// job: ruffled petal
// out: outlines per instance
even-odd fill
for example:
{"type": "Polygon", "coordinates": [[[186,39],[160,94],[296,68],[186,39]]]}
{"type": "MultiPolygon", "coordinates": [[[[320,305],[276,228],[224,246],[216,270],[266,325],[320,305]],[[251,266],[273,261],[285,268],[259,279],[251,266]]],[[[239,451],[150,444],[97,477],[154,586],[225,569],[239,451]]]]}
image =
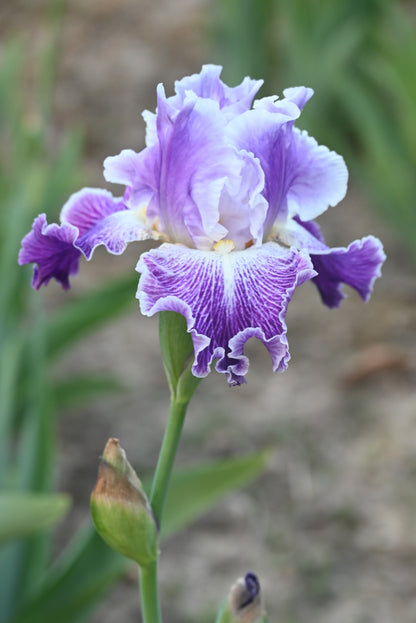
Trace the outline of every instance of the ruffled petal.
{"type": "Polygon", "coordinates": [[[306,103],[310,100],[314,93],[314,90],[311,88],[302,86],[298,87],[290,87],[283,90],[283,94],[286,100],[291,101],[296,104],[300,111],[302,111],[306,103]]]}
{"type": "Polygon", "coordinates": [[[261,106],[242,114],[231,121],[226,128],[227,138],[239,149],[244,149],[254,154],[258,158],[265,177],[265,182],[263,194],[269,205],[264,224],[264,234],[267,235],[278,215],[287,216],[286,197],[291,180],[286,165],[288,144],[292,133],[290,123],[299,116],[300,112],[296,105],[291,102],[286,105],[282,99],[280,112],[271,111],[267,109],[267,105],[261,106]]]}
{"type": "Polygon", "coordinates": [[[375,280],[381,276],[381,267],[386,258],[381,242],[373,236],[368,236],[353,242],[346,248],[336,248],[330,249],[325,253],[311,255],[313,265],[318,274],[313,280],[319,291],[324,304],[331,308],[338,307],[345,296],[341,288],[344,283],[355,289],[364,301],[369,301],[375,280]]]}
{"type": "Polygon", "coordinates": [[[139,154],[126,149],[117,156],[106,159],[104,173],[107,181],[125,184],[130,192],[124,201],[131,208],[136,207],[139,201],[148,200],[147,216],[149,220],[157,220],[157,226],[169,241],[182,243],[188,246],[210,251],[215,243],[225,237],[233,239],[237,248],[258,242],[262,238],[266,204],[261,194],[264,186],[264,175],[258,160],[245,150],[237,148],[227,140],[225,130],[227,123],[217,101],[199,97],[189,90],[181,110],[177,111],[172,105],[171,98],[165,98],[163,87],[158,85],[157,142],[139,154]]]}
{"type": "Polygon", "coordinates": [[[317,143],[315,139],[309,136],[305,131],[301,132],[297,129],[293,129],[292,137],[287,157],[287,175],[290,181],[287,195],[288,217],[298,216],[303,221],[309,221],[324,213],[329,206],[334,206],[344,198],[347,189],[348,173],[344,160],[340,155],[317,143]]]}
{"type": "Polygon", "coordinates": [[[169,108],[159,93],[158,102],[158,132],[161,156],[159,182],[159,210],[162,228],[171,241],[184,243],[188,246],[209,249],[213,243],[225,235],[226,229],[219,224],[219,200],[228,175],[232,174],[235,155],[232,148],[224,145],[223,140],[225,122],[216,102],[195,97],[187,103],[172,122],[169,108]]]}
{"type": "Polygon", "coordinates": [[[86,188],[72,195],[61,211],[61,219],[63,223],[68,223],[76,227],[79,233],[77,238],[74,242],[75,246],[83,252],[88,261],[90,259],[96,247],[102,244],[111,254],[122,254],[130,241],[142,240],[152,237],[151,233],[145,223],[145,211],[140,209],[134,210],[128,209],[123,200],[114,198],[112,194],[106,190],[86,188]]]}
{"type": "Polygon", "coordinates": [[[163,310],[172,310],[184,315],[193,340],[195,355],[193,370],[194,376],[203,377],[208,374],[213,360],[217,359],[216,370],[225,373],[230,386],[245,382],[244,376],[248,370],[249,362],[243,351],[245,342],[253,336],[262,341],[270,353],[275,371],[283,371],[287,366],[289,355],[286,333],[285,316],[288,304],[296,287],[315,275],[309,256],[293,249],[285,249],[274,243],[268,243],[257,248],[253,247],[244,251],[222,254],[215,252],[205,252],[177,245],[165,244],[142,255],[136,269],[142,273],[137,294],[142,313],[149,316],[163,310]]]}
{"type": "MultiPolygon", "coordinates": [[[[210,99],[218,103],[220,109],[226,120],[229,120],[241,113],[250,109],[254,96],[263,84],[263,80],[255,80],[245,77],[241,84],[234,87],[229,87],[219,78],[223,67],[214,65],[203,65],[201,72],[184,78],[175,82],[175,95],[166,98],[162,85],[158,86],[163,98],[169,107],[172,119],[182,109],[190,93],[204,99],[210,99]]],[[[157,114],[146,109],[142,114],[146,124],[146,145],[151,146],[157,143],[157,114]]]]}
{"type": "Polygon", "coordinates": [[[230,87],[222,82],[219,78],[223,67],[209,64],[203,66],[201,72],[184,78],[175,82],[175,91],[178,95],[168,98],[170,102],[177,107],[181,107],[187,95],[190,91],[196,94],[198,97],[212,99],[218,103],[223,114],[229,119],[238,114],[250,109],[254,96],[263,84],[263,80],[255,80],[245,77],[241,84],[234,87],[230,87]]]}
{"type": "Polygon", "coordinates": [[[238,155],[240,167],[238,169],[238,161],[236,157],[234,176],[227,179],[220,199],[219,210],[221,224],[227,229],[226,238],[232,240],[237,250],[241,250],[253,245],[261,244],[263,236],[263,226],[268,206],[267,202],[261,193],[264,186],[264,175],[257,159],[247,152],[241,150],[238,155]]]}
{"type": "Polygon", "coordinates": [[[102,244],[110,253],[121,254],[129,242],[159,236],[145,223],[145,210],[129,210],[123,200],[115,198],[106,190],[90,188],[85,188],[71,196],[61,211],[61,225],[53,224],[48,225],[45,214],[41,214],[34,222],[31,232],[23,239],[19,259],[19,264],[36,263],[33,276],[32,285],[37,289],[54,277],[65,290],[69,288],[69,276],[77,273],[81,251],[89,261],[97,246],[102,244]]]}
{"type": "Polygon", "coordinates": [[[60,226],[55,223],[48,225],[45,214],[40,214],[34,221],[31,231],[24,237],[18,259],[20,266],[31,262],[38,265],[34,267],[32,285],[35,289],[39,289],[41,285],[47,285],[51,278],[56,279],[64,289],[70,289],[69,276],[78,273],[80,251],[73,246],[78,234],[78,228],[65,222],[60,226]]]}
{"type": "Polygon", "coordinates": [[[377,238],[371,235],[355,241],[346,248],[330,248],[325,245],[323,236],[317,223],[311,221],[306,223],[293,223],[298,227],[291,230],[290,243],[303,248],[310,254],[313,265],[317,275],[313,280],[319,291],[324,304],[331,308],[338,307],[345,296],[342,290],[342,285],[347,284],[358,292],[364,301],[368,301],[372,292],[375,280],[381,276],[381,267],[386,258],[382,244],[377,238]]]}
{"type": "Polygon", "coordinates": [[[303,86],[285,90],[286,99],[281,100],[271,97],[264,98],[255,102],[255,108],[233,119],[227,127],[227,135],[238,148],[250,151],[258,158],[265,175],[264,195],[270,205],[264,225],[266,237],[275,223],[284,223],[289,218],[298,216],[305,221],[315,218],[330,206],[336,205],[345,195],[347,186],[348,172],[343,158],[326,147],[320,145],[305,132],[301,132],[292,126],[299,116],[302,108],[313,92],[303,86]]]}
{"type": "Polygon", "coordinates": [[[134,209],[145,204],[148,205],[148,213],[153,218],[158,217],[157,210],[151,207],[152,200],[158,192],[158,187],[159,151],[158,145],[153,146],[137,153],[130,149],[122,150],[119,155],[107,157],[104,161],[104,177],[109,182],[125,185],[128,191],[125,201],[127,206],[134,209]]]}

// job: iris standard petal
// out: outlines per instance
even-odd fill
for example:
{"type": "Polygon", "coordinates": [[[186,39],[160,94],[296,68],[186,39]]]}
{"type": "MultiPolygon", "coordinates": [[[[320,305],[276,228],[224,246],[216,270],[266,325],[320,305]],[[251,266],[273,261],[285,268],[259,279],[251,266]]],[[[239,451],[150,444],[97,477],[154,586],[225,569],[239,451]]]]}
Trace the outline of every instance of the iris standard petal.
{"type": "MultiPolygon", "coordinates": [[[[205,99],[210,99],[217,102],[224,117],[228,120],[245,111],[250,109],[254,96],[263,84],[263,80],[255,80],[245,77],[241,83],[234,87],[229,87],[220,78],[222,67],[216,65],[208,64],[203,66],[200,73],[187,76],[180,80],[175,82],[175,95],[166,98],[163,90],[163,97],[168,104],[174,117],[176,112],[180,111],[190,93],[205,99]]],[[[153,146],[157,141],[157,131],[156,124],[157,114],[146,109],[142,114],[146,124],[146,146],[153,146]]]]}
{"type": "Polygon", "coordinates": [[[191,98],[173,121],[169,109],[163,99],[158,99],[158,132],[160,151],[159,186],[159,212],[162,230],[171,241],[180,242],[190,247],[210,249],[213,243],[224,237],[227,231],[219,222],[219,201],[227,178],[235,176],[235,170],[241,168],[238,154],[234,148],[224,142],[225,121],[219,110],[217,102],[195,97],[191,98]]]}
{"type": "Polygon", "coordinates": [[[250,151],[258,158],[265,175],[264,195],[270,205],[264,225],[265,237],[269,233],[275,223],[285,223],[289,217],[299,216],[303,220],[311,220],[326,210],[330,206],[336,205],[345,195],[347,186],[348,172],[343,158],[326,147],[320,145],[305,132],[301,132],[293,127],[293,121],[301,114],[296,102],[302,107],[310,90],[299,87],[288,91],[291,99],[279,100],[268,98],[255,102],[256,108],[241,115],[231,121],[227,127],[227,135],[238,148],[250,151]]]}
{"type": "Polygon", "coordinates": [[[175,81],[175,88],[176,96],[172,96],[169,100],[175,107],[182,107],[187,93],[191,92],[202,98],[207,98],[218,102],[220,108],[226,117],[230,118],[246,110],[250,109],[254,96],[263,84],[263,80],[254,80],[247,77],[238,85],[234,87],[229,87],[219,78],[223,67],[215,65],[208,64],[203,66],[200,73],[188,76],[179,81],[175,81]]]}
{"type": "Polygon", "coordinates": [[[219,210],[221,224],[226,228],[227,232],[225,237],[232,240],[237,250],[241,250],[251,246],[261,244],[263,236],[263,226],[268,206],[267,202],[261,193],[264,186],[264,174],[257,159],[250,153],[240,150],[236,156],[233,176],[228,177],[220,199],[219,210]]]}
{"type": "Polygon", "coordinates": [[[208,374],[213,360],[217,359],[216,370],[225,373],[230,385],[242,384],[250,362],[244,354],[244,343],[253,336],[262,341],[270,353],[275,371],[283,371],[287,366],[289,355],[286,333],[285,316],[288,304],[296,287],[315,275],[309,256],[294,249],[285,249],[271,242],[258,247],[229,253],[205,252],[178,245],[165,244],[142,255],[137,266],[141,276],[137,295],[142,313],[149,316],[163,310],[172,310],[184,315],[193,340],[195,355],[193,370],[194,376],[203,377],[208,374]]]}
{"type": "Polygon", "coordinates": [[[287,156],[287,175],[291,178],[287,194],[288,217],[298,216],[303,221],[312,220],[327,210],[328,206],[334,206],[344,198],[347,189],[348,171],[344,161],[340,155],[324,146],[318,144],[316,140],[303,131],[302,132],[295,128],[292,132],[290,146],[287,156]]]}
{"type": "Polygon", "coordinates": [[[78,234],[78,228],[65,222],[60,226],[55,223],[48,225],[45,214],[40,214],[34,221],[31,231],[24,237],[18,259],[20,265],[31,263],[38,264],[33,269],[32,285],[35,289],[39,289],[41,285],[47,285],[51,278],[55,278],[61,284],[64,289],[70,289],[69,276],[78,273],[80,251],[73,246],[78,234]]]}
{"type": "Polygon", "coordinates": [[[85,188],[72,195],[63,208],[61,214],[62,223],[69,223],[78,228],[78,237],[74,242],[75,246],[83,252],[87,260],[90,259],[96,247],[102,244],[110,253],[121,254],[125,249],[128,243],[137,240],[142,240],[152,237],[151,233],[145,223],[145,213],[143,209],[128,209],[123,200],[115,197],[110,192],[101,189],[85,188]]]}
{"type": "Polygon", "coordinates": [[[144,203],[148,205],[148,215],[154,218],[158,216],[157,211],[152,212],[151,205],[153,197],[158,194],[158,179],[159,149],[157,144],[152,147],[146,148],[139,153],[135,152],[131,149],[122,150],[119,155],[107,157],[104,161],[104,177],[109,182],[125,185],[128,189],[126,200],[126,205],[131,208],[141,207],[144,203]]]}
{"type": "Polygon", "coordinates": [[[286,205],[286,196],[291,179],[288,173],[286,165],[288,144],[291,136],[291,131],[289,127],[289,135],[286,126],[299,116],[299,109],[292,102],[282,113],[271,112],[261,107],[251,110],[235,118],[227,125],[226,132],[227,138],[239,149],[244,149],[252,153],[259,161],[264,173],[265,181],[263,194],[269,205],[264,224],[264,234],[266,237],[279,213],[283,219],[287,214],[286,205]]]}

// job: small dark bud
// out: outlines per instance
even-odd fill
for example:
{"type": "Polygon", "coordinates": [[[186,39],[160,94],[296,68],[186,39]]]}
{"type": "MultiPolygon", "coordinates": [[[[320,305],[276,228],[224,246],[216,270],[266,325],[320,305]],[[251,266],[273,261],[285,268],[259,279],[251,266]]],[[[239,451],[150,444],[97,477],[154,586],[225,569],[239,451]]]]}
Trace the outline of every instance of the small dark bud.
{"type": "Polygon", "coordinates": [[[238,579],[231,588],[227,599],[220,610],[217,618],[216,623],[261,623],[266,622],[266,617],[263,606],[259,580],[254,573],[249,572],[245,576],[238,579]]]}

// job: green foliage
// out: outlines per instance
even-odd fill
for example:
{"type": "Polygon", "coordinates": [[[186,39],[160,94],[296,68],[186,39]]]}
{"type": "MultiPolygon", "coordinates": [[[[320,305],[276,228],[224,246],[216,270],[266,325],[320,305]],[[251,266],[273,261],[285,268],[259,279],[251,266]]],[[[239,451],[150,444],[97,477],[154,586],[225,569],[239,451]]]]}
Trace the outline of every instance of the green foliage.
{"type": "Polygon", "coordinates": [[[127,560],[109,548],[92,526],[88,527],[77,534],[57,561],[44,575],[41,583],[29,599],[21,604],[18,613],[11,619],[12,623],[75,623],[84,620],[110,587],[127,569],[127,560]]]}
{"type": "Polygon", "coordinates": [[[13,493],[6,492],[0,494],[0,544],[14,539],[34,534],[45,530],[62,518],[69,508],[70,501],[67,495],[59,494],[13,493]]]}
{"type": "MultiPolygon", "coordinates": [[[[73,540],[55,564],[48,570],[36,592],[24,605],[11,623],[74,623],[82,620],[100,600],[114,581],[126,572],[131,563],[126,559],[108,547],[89,523],[73,540]]],[[[263,472],[269,457],[269,452],[260,452],[218,462],[217,461],[198,466],[193,466],[173,472],[165,513],[162,539],[169,537],[194,521],[208,509],[234,490],[247,485],[263,472]]],[[[144,486],[149,492],[152,478],[144,479],[144,486]]]]}
{"type": "Polygon", "coordinates": [[[389,220],[415,257],[416,212],[413,205],[416,188],[416,89],[414,75],[416,60],[416,22],[414,12],[409,8],[392,0],[285,0],[249,0],[223,3],[218,0],[215,5],[214,19],[215,41],[214,56],[225,68],[224,77],[236,83],[245,75],[267,78],[265,95],[281,92],[285,87],[302,84],[312,87],[316,94],[302,115],[301,125],[320,141],[343,154],[355,179],[363,188],[376,208],[389,220]]]}
{"type": "MultiPolygon", "coordinates": [[[[66,309],[57,309],[46,319],[41,292],[33,292],[30,287],[30,268],[17,266],[17,259],[21,239],[27,232],[36,213],[46,212],[53,220],[70,193],[81,185],[80,169],[82,149],[81,133],[76,130],[59,137],[51,120],[54,76],[63,2],[53,2],[50,42],[39,61],[30,66],[37,71],[29,99],[25,91],[26,53],[23,43],[13,41],[3,46],[0,67],[0,130],[2,165],[0,169],[0,514],[0,623],[9,623],[26,603],[39,597],[37,590],[49,573],[51,558],[51,528],[67,509],[68,503],[66,496],[54,494],[55,440],[55,419],[59,408],[104,392],[119,389],[119,384],[110,379],[69,377],[63,381],[52,376],[52,363],[77,341],[133,304],[137,275],[105,285],[82,297],[73,299],[66,309]]],[[[94,567],[96,587],[108,586],[115,578],[98,574],[94,567]]],[[[82,597],[86,611],[92,602],[88,592],[82,597]]],[[[79,616],[76,603],[67,610],[79,616]]],[[[46,610],[48,597],[43,593],[46,610]]],[[[64,580],[62,590],[68,590],[64,580]]],[[[27,620],[34,620],[29,612],[27,620]]]]}

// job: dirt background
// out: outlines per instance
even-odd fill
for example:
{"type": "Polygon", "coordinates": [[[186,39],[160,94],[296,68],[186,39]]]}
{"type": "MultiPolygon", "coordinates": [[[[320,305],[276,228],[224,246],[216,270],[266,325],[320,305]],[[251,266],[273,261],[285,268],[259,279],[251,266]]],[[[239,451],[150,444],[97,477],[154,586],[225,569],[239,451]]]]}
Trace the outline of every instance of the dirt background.
{"type": "MultiPolygon", "coordinates": [[[[284,375],[273,375],[267,352],[257,342],[248,345],[251,362],[247,386],[229,389],[222,375],[212,373],[199,388],[189,412],[177,461],[177,465],[269,447],[275,450],[267,472],[255,485],[230,495],[220,506],[163,547],[161,562],[161,588],[166,622],[214,621],[215,608],[235,578],[251,569],[260,576],[270,620],[288,623],[413,623],[416,619],[416,380],[416,284],[413,267],[396,237],[356,189],[352,180],[347,200],[322,218],[323,231],[332,245],[343,244],[371,232],[384,240],[388,260],[370,303],[366,305],[351,291],[339,311],[324,309],[312,284],[306,284],[295,293],[287,318],[292,362],[284,375]]],[[[143,147],[144,127],[140,111],[155,106],[155,85],[162,80],[170,94],[175,79],[199,70],[202,63],[210,61],[206,35],[211,3],[207,0],[71,0],[62,27],[55,107],[57,128],[69,129],[77,125],[85,127],[87,157],[84,166],[88,185],[102,185],[101,162],[127,146],[138,150],[143,147]]],[[[131,312],[74,348],[63,363],[59,375],[73,370],[111,373],[127,384],[129,391],[63,415],[61,419],[59,489],[71,492],[75,505],[64,525],[67,536],[87,519],[89,495],[95,479],[98,458],[108,437],[117,436],[140,473],[150,472],[154,467],[166,420],[168,393],[158,350],[157,320],[141,317],[132,293],[131,312]]],[[[21,34],[34,61],[48,36],[44,2],[3,1],[0,11],[3,35],[21,34]]],[[[91,623],[133,622],[139,620],[135,576],[129,575],[116,587],[91,619],[91,623]]],[[[132,269],[144,246],[134,245],[119,259],[99,252],[74,281],[73,293],[83,293],[92,283],[132,269]]],[[[52,285],[47,292],[52,305],[66,302],[59,288],[52,285]]]]}

